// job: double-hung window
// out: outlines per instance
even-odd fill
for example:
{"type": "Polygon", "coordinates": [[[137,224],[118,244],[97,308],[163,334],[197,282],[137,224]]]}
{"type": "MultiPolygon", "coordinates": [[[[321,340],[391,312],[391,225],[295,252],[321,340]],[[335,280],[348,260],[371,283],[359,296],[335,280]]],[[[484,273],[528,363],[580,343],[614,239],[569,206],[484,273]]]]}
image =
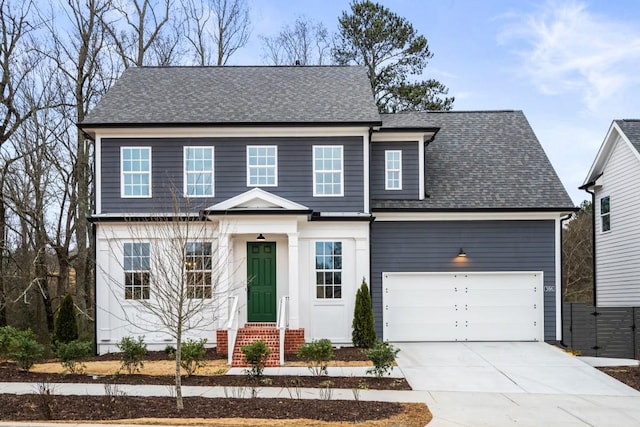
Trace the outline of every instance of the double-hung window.
{"type": "Polygon", "coordinates": [[[319,241],[315,243],[316,292],[316,299],[340,299],[342,290],[342,242],[326,241],[319,241]]]}
{"type": "Polygon", "coordinates": [[[601,231],[604,232],[610,231],[611,227],[610,210],[610,196],[600,198],[600,207],[601,227],[601,231]]]}
{"type": "Polygon", "coordinates": [[[123,248],[124,255],[123,260],[123,267],[125,278],[124,283],[125,299],[131,299],[135,300],[144,299],[149,299],[150,295],[150,243],[124,243],[123,248]]]}
{"type": "Polygon", "coordinates": [[[313,146],[313,196],[343,196],[344,186],[344,177],[343,146],[313,146]]]}
{"type": "Polygon", "coordinates": [[[214,151],[213,147],[205,147],[199,146],[197,147],[184,147],[184,193],[185,197],[214,197],[214,151]]]}
{"type": "Polygon", "coordinates": [[[402,151],[398,150],[385,150],[385,190],[402,190],[402,151]]]}
{"type": "Polygon", "coordinates": [[[187,242],[185,250],[185,263],[187,290],[187,294],[189,298],[212,298],[212,244],[201,242],[187,242]]]}
{"type": "Polygon", "coordinates": [[[247,186],[255,187],[258,186],[277,186],[277,146],[247,146],[247,186]]]}
{"type": "Polygon", "coordinates": [[[151,147],[121,147],[121,197],[142,198],[151,197],[151,147]]]}

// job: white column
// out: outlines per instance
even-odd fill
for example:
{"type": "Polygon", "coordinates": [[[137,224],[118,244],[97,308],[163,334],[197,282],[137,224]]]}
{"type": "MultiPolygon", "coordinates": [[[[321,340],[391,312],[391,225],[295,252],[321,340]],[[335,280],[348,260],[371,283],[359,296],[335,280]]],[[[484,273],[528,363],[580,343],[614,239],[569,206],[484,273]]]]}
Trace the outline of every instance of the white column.
{"type": "Polygon", "coordinates": [[[299,255],[298,240],[299,233],[287,233],[288,237],[288,262],[289,298],[289,327],[292,329],[296,329],[300,327],[300,310],[299,306],[300,302],[300,296],[299,263],[299,255]]]}
{"type": "Polygon", "coordinates": [[[217,308],[215,315],[217,316],[216,328],[222,328],[227,320],[229,315],[230,279],[230,265],[233,261],[230,251],[230,236],[226,233],[220,233],[218,236],[218,246],[217,250],[218,258],[218,276],[217,287],[214,291],[218,300],[216,304],[217,308]]]}

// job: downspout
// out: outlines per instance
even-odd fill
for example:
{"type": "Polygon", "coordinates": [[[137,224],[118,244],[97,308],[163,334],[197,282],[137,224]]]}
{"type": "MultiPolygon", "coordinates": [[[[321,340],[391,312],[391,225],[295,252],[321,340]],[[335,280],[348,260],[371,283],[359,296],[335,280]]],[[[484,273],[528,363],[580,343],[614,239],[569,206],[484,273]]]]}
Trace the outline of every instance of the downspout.
{"type": "Polygon", "coordinates": [[[596,232],[595,209],[595,191],[590,190],[590,187],[594,186],[596,182],[604,173],[600,173],[591,181],[578,188],[585,191],[591,195],[592,209],[592,268],[593,290],[593,306],[597,308],[596,275],[596,232]]]}
{"type": "Polygon", "coordinates": [[[564,267],[564,260],[563,241],[564,243],[563,234],[563,223],[569,219],[572,218],[573,214],[568,214],[565,216],[560,218],[560,270],[561,277],[560,286],[560,299],[561,297],[560,306],[561,322],[563,327],[561,329],[561,338],[560,343],[563,347],[567,348],[568,347],[564,340],[564,312],[563,291],[564,267]]]}
{"type": "Polygon", "coordinates": [[[97,342],[98,323],[97,318],[98,311],[97,308],[97,273],[98,275],[97,266],[97,241],[96,239],[97,235],[96,228],[97,228],[95,223],[91,223],[92,234],[93,240],[93,263],[94,261],[93,270],[94,270],[93,277],[93,295],[94,317],[94,332],[93,349],[94,355],[98,355],[97,342]]]}

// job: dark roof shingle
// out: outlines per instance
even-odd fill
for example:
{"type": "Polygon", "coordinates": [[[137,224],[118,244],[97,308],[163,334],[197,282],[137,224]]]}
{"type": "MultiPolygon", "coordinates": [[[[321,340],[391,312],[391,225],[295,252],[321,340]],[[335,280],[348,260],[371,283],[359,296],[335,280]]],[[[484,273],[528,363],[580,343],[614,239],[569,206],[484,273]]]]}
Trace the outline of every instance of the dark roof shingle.
{"type": "Polygon", "coordinates": [[[376,200],[371,204],[373,209],[393,209],[397,208],[434,210],[487,209],[566,209],[574,206],[571,200],[524,115],[521,111],[462,111],[458,112],[413,112],[390,115],[382,114],[383,127],[439,127],[440,131],[426,149],[426,178],[425,189],[429,197],[421,201],[396,201],[376,200]]]}
{"type": "Polygon", "coordinates": [[[615,122],[620,128],[624,133],[638,152],[640,153],[640,120],[636,119],[624,119],[622,120],[615,120],[615,122]]]}
{"type": "Polygon", "coordinates": [[[116,83],[82,122],[80,126],[155,124],[183,125],[194,124],[221,124],[225,125],[256,124],[277,124],[350,123],[379,124],[380,119],[364,67],[316,66],[267,67],[263,66],[226,67],[147,67],[127,69],[116,83]]]}

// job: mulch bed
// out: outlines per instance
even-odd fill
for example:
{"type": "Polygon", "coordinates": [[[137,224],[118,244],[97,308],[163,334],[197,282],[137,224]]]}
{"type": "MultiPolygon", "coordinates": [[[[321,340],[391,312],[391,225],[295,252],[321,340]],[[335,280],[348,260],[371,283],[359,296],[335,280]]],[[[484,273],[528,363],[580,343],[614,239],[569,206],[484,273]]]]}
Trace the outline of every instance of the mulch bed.
{"type": "Polygon", "coordinates": [[[611,367],[599,368],[600,370],[609,375],[635,389],[640,391],[640,367],[633,367],[611,367]]]}
{"type": "Polygon", "coordinates": [[[7,421],[30,420],[109,420],[139,418],[237,418],[306,419],[325,421],[340,421],[359,422],[369,420],[385,419],[402,412],[403,406],[399,403],[329,400],[308,401],[289,399],[236,399],[232,398],[212,399],[197,397],[184,398],[184,411],[177,412],[175,398],[159,397],[137,397],[120,395],[112,396],[57,396],[41,393],[32,395],[16,395],[0,394],[0,419],[7,421]]]}

